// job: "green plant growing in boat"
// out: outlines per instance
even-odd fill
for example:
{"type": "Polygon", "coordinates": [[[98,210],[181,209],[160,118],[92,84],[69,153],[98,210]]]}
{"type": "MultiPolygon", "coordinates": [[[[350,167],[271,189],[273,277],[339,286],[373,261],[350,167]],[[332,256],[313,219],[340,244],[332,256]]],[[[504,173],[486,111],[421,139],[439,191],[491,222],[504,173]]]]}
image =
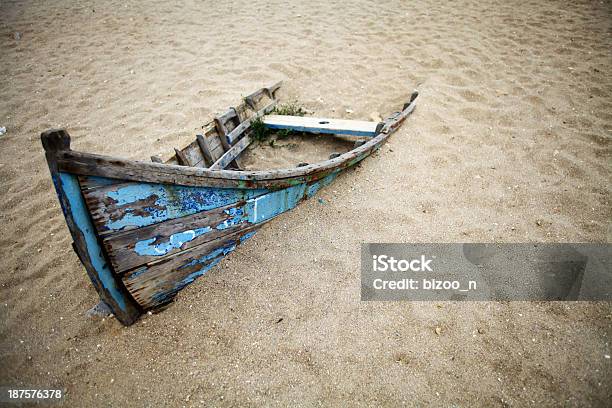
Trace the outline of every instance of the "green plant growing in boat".
{"type": "MultiPolygon", "coordinates": [[[[276,106],[271,113],[279,115],[298,116],[304,116],[308,111],[296,101],[286,103],[276,106]]],[[[251,122],[252,135],[253,139],[259,142],[262,142],[268,139],[273,132],[266,128],[262,118],[258,117],[251,122]]],[[[290,135],[293,131],[285,129],[281,129],[274,132],[278,139],[283,139],[290,135]]],[[[269,142],[270,147],[274,147],[274,142],[269,142]]]]}
{"type": "Polygon", "coordinates": [[[267,139],[270,133],[268,129],[266,128],[262,118],[258,117],[251,121],[252,138],[256,141],[261,142],[267,139]]]}
{"type": "Polygon", "coordinates": [[[271,113],[279,115],[298,116],[303,116],[307,113],[305,109],[296,101],[292,101],[284,104],[280,104],[275,107],[271,113]]]}

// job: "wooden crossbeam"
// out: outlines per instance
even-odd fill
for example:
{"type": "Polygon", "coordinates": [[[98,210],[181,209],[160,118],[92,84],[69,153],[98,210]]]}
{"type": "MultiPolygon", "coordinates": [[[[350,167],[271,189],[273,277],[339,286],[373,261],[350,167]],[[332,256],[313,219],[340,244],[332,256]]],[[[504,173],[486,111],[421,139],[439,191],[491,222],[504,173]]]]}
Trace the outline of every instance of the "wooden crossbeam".
{"type": "Polygon", "coordinates": [[[224,169],[242,153],[247,146],[251,143],[251,138],[247,135],[246,135],[229,149],[229,150],[225,152],[223,156],[218,159],[209,169],[214,170],[219,170],[224,169]]]}
{"type": "MultiPolygon", "coordinates": [[[[214,120],[217,131],[222,145],[225,152],[227,153],[231,147],[227,139],[228,132],[222,117],[216,117],[214,120]]],[[[234,158],[230,163],[235,169],[240,169],[241,167],[237,158],[234,158]]]]}
{"type": "Polygon", "coordinates": [[[206,164],[207,165],[209,166],[213,164],[215,160],[214,160],[209,146],[208,143],[205,138],[204,135],[198,134],[196,137],[197,142],[200,148],[206,164]]]}
{"type": "Polygon", "coordinates": [[[191,166],[191,164],[186,156],[183,151],[180,150],[176,148],[174,148],[175,154],[179,165],[187,166],[191,166]]]}
{"type": "Polygon", "coordinates": [[[360,121],[356,120],[332,119],[309,117],[305,117],[282,115],[268,115],[263,118],[265,126],[272,129],[286,129],[290,130],[314,133],[324,133],[345,135],[375,137],[382,127],[379,122],[360,121]]]}
{"type": "Polygon", "coordinates": [[[273,99],[273,101],[250,118],[242,122],[242,123],[226,136],[228,140],[232,145],[214,164],[209,167],[212,170],[219,170],[224,169],[230,165],[248,146],[251,142],[250,136],[246,135],[242,136],[251,125],[253,121],[269,112],[273,110],[276,105],[277,101],[273,99]]]}
{"type": "Polygon", "coordinates": [[[230,145],[234,145],[242,136],[246,129],[248,129],[253,121],[254,120],[270,112],[275,108],[278,101],[274,100],[266,106],[251,117],[247,119],[229,133],[226,136],[227,140],[230,145]]]}

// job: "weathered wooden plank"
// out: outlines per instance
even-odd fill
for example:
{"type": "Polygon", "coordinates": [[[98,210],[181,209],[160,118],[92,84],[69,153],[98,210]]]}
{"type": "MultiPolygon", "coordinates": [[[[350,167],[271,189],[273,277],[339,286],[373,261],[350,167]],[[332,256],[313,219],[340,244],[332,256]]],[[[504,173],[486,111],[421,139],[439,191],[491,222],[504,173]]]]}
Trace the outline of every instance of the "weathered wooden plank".
{"type": "Polygon", "coordinates": [[[104,235],[113,232],[138,228],[216,208],[222,207],[264,194],[269,190],[261,189],[231,189],[208,187],[190,187],[167,184],[145,183],[124,183],[83,191],[84,197],[99,234],[104,235]]]}
{"type": "Polygon", "coordinates": [[[179,253],[175,256],[166,258],[158,262],[144,266],[124,276],[123,281],[132,295],[143,308],[147,309],[162,305],[172,300],[175,295],[184,287],[206,272],[215,265],[225,256],[234,250],[241,243],[252,236],[261,225],[254,225],[249,229],[238,232],[179,253]]]}
{"type": "MultiPolygon", "coordinates": [[[[249,127],[251,123],[251,119],[247,119],[235,128],[229,133],[226,136],[226,140],[228,141],[230,148],[242,137],[244,133],[249,127]]],[[[227,148],[226,153],[230,150],[228,149],[227,148]]]]}
{"type": "Polygon", "coordinates": [[[276,91],[271,92],[266,88],[262,88],[243,98],[246,103],[252,110],[257,111],[262,108],[263,101],[264,97],[265,97],[271,100],[273,99],[273,93],[276,91]]]}
{"type": "Polygon", "coordinates": [[[214,142],[215,140],[216,144],[210,144],[211,148],[211,153],[215,161],[222,156],[225,152],[220,142],[218,137],[215,137],[214,142]]]}
{"type": "Polygon", "coordinates": [[[120,273],[156,259],[164,257],[218,238],[244,228],[235,218],[240,215],[245,203],[244,201],[219,208],[165,221],[157,224],[113,234],[104,238],[104,244],[116,273],[120,273]]]}
{"type": "Polygon", "coordinates": [[[205,136],[211,152],[213,156],[214,159],[214,155],[216,150],[220,150],[222,153],[222,147],[218,136],[216,133],[213,135],[205,136]]]}
{"type": "Polygon", "coordinates": [[[277,101],[273,100],[272,102],[262,109],[257,112],[249,118],[245,120],[238,126],[228,134],[226,136],[227,140],[230,145],[234,145],[238,140],[240,140],[244,133],[251,125],[254,120],[270,112],[276,107],[277,101]]]}
{"type": "Polygon", "coordinates": [[[309,185],[301,185],[282,190],[271,192],[251,199],[208,211],[202,212],[129,231],[112,234],[104,238],[104,244],[116,272],[119,273],[133,268],[155,259],[159,259],[248,227],[248,226],[265,222],[295,207],[301,200],[311,196],[323,186],[329,184],[337,174],[333,174],[324,179],[309,185]]]}
{"type": "Polygon", "coordinates": [[[280,115],[268,115],[263,118],[265,126],[272,129],[285,129],[303,132],[320,133],[373,137],[377,135],[378,122],[361,121],[355,120],[334,119],[280,115]]]}
{"type": "Polygon", "coordinates": [[[213,122],[213,127],[204,133],[204,137],[206,138],[210,148],[211,148],[212,151],[214,149],[221,144],[219,139],[219,135],[217,131],[216,126],[214,126],[214,120],[213,122]]]}
{"type": "Polygon", "coordinates": [[[176,148],[174,148],[175,154],[176,157],[179,164],[179,165],[186,166],[191,166],[190,162],[182,151],[176,148]]]}
{"type": "Polygon", "coordinates": [[[199,145],[207,167],[211,166],[215,161],[213,158],[212,153],[209,147],[208,143],[206,139],[203,135],[197,134],[199,135],[196,135],[198,145],[199,145]]]}
{"type": "Polygon", "coordinates": [[[250,136],[245,136],[235,144],[220,158],[211,166],[209,168],[212,170],[219,170],[224,169],[250,145],[251,141],[250,136]]]}
{"type": "MultiPolygon", "coordinates": [[[[208,151],[211,155],[211,160],[209,165],[213,163],[220,157],[223,155],[224,151],[222,146],[213,120],[211,123],[212,127],[207,127],[205,131],[199,134],[206,143],[208,147],[208,151]]],[[[196,143],[200,145],[197,139],[197,134],[196,137],[196,143]]]]}
{"type": "Polygon", "coordinates": [[[197,140],[195,140],[184,148],[181,150],[190,164],[195,167],[206,167],[205,161],[197,140]]]}
{"type": "Polygon", "coordinates": [[[92,282],[100,297],[111,309],[120,322],[126,325],[132,324],[141,313],[140,307],[134,301],[127,291],[121,280],[112,274],[97,238],[82,195],[77,175],[60,172],[56,162],[57,152],[70,149],[70,137],[65,130],[49,130],[41,134],[41,140],[45,150],[52,179],[70,232],[74,241],[73,247],[84,266],[92,282]]]}
{"type": "Polygon", "coordinates": [[[64,171],[76,174],[112,178],[127,181],[158,183],[168,183],[183,186],[206,186],[228,188],[247,188],[252,189],[265,188],[277,189],[315,180],[325,176],[334,170],[349,167],[353,165],[364,158],[383,141],[379,140],[376,144],[367,143],[362,146],[335,159],[295,169],[290,169],[263,171],[250,171],[214,170],[164,164],[146,163],[72,151],[59,153],[57,161],[59,167],[64,171]]]}
{"type": "Polygon", "coordinates": [[[81,186],[81,189],[85,190],[89,189],[102,187],[122,183],[122,181],[120,180],[94,176],[78,176],[79,182],[81,186]]]}
{"type": "Polygon", "coordinates": [[[282,83],[282,81],[278,81],[278,82],[269,87],[265,88],[267,93],[268,97],[272,99],[276,99],[276,94],[277,90],[281,87],[282,83]]]}
{"type": "MultiPolygon", "coordinates": [[[[214,118],[217,129],[219,135],[219,139],[223,148],[224,152],[227,152],[231,147],[231,146],[227,138],[228,130],[225,122],[219,117],[214,118]]],[[[239,159],[234,158],[230,163],[233,168],[240,169],[239,159]]]]}

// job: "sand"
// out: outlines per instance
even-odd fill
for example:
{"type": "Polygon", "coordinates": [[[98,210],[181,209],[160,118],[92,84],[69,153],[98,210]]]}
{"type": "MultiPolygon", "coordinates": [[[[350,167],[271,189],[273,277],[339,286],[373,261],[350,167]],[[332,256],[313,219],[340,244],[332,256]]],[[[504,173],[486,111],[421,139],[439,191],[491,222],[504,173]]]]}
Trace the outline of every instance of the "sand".
{"type": "Polygon", "coordinates": [[[611,173],[612,99],[612,7],[609,2],[520,1],[394,2],[233,2],[83,2],[0,2],[0,125],[8,128],[0,141],[0,385],[66,389],[66,406],[344,406],[348,405],[419,406],[606,406],[612,398],[611,346],[612,309],[609,303],[447,302],[364,303],[359,300],[359,251],[361,242],[609,242],[612,236],[611,173]],[[70,245],[71,241],[50,181],[39,139],[40,132],[53,126],[69,129],[74,149],[144,160],[192,141],[195,129],[254,89],[283,79],[282,100],[298,100],[318,116],[364,119],[398,108],[415,87],[422,93],[416,111],[384,148],[321,192],[319,196],[266,225],[257,235],[183,293],[162,313],[147,316],[127,329],[113,319],[91,320],[83,315],[98,299],[70,245]]]}

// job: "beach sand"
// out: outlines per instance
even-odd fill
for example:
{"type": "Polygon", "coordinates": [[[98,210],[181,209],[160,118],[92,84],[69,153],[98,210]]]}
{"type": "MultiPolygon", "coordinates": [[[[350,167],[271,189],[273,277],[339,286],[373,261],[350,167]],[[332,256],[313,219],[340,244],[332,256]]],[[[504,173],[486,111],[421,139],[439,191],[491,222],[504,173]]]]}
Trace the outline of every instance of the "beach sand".
{"type": "Polygon", "coordinates": [[[610,2],[518,1],[398,2],[230,2],[72,2],[0,2],[0,125],[8,128],[0,140],[0,386],[66,389],[66,406],[344,406],[351,405],[396,406],[606,406],[612,399],[611,340],[612,310],[609,303],[465,302],[409,302],[369,303],[360,301],[360,243],[372,242],[610,242],[612,235],[611,175],[612,99],[612,7],[610,2]],[[318,116],[363,119],[397,110],[415,88],[421,92],[415,112],[382,149],[312,199],[264,226],[259,233],[186,290],[164,312],[147,316],[128,329],[113,319],[87,319],[84,313],[98,298],[75,254],[50,178],[38,135],[50,127],[65,127],[73,137],[72,149],[144,160],[192,142],[196,129],[252,91],[283,79],[282,100],[297,100],[318,116]]]}

